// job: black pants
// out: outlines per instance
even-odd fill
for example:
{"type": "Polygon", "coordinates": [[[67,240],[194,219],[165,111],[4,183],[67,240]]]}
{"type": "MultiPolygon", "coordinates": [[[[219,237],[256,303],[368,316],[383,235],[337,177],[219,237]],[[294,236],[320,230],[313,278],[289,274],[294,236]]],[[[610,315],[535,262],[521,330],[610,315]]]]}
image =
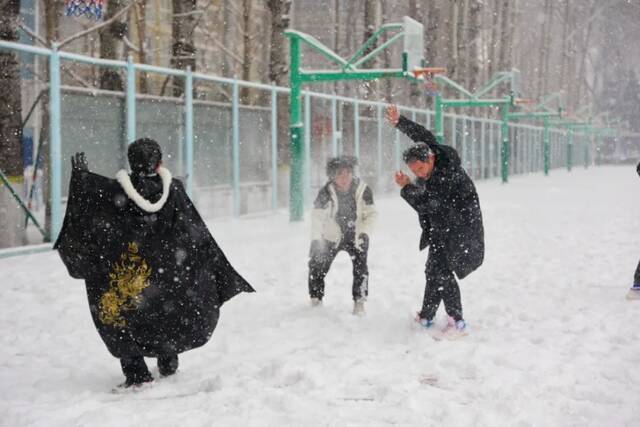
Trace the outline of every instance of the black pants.
{"type": "Polygon", "coordinates": [[[310,254],[309,267],[309,291],[310,297],[322,299],[324,295],[324,291],[325,285],[324,280],[334,259],[341,250],[347,251],[352,261],[353,269],[353,275],[352,294],[354,300],[368,296],[368,273],[367,258],[368,246],[362,251],[358,249],[353,241],[342,243],[338,246],[327,241],[317,241],[312,243],[310,254]]]}
{"type": "Polygon", "coordinates": [[[463,319],[460,292],[459,287],[453,272],[449,269],[444,249],[440,246],[432,244],[429,248],[429,253],[425,271],[426,277],[426,283],[422,309],[419,317],[431,320],[435,315],[441,301],[443,301],[447,314],[457,321],[463,319]]]}
{"type": "MultiPolygon", "coordinates": [[[[123,373],[128,380],[132,380],[134,382],[138,382],[146,378],[151,376],[143,356],[131,356],[133,357],[121,358],[120,361],[123,373]]],[[[161,375],[170,375],[174,373],[178,366],[178,355],[167,355],[158,357],[158,365],[161,375]]]]}
{"type": "MultiPolygon", "coordinates": [[[[634,279],[634,285],[636,285],[640,286],[640,262],[639,262],[635,272],[634,279]]],[[[640,167],[640,164],[639,165],[640,167]]]]}

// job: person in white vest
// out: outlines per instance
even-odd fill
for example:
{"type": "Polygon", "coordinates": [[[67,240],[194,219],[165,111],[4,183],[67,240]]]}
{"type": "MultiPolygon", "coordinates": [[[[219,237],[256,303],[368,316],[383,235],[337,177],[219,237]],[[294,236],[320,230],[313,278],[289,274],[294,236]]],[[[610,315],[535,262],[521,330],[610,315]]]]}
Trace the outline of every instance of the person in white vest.
{"type": "Polygon", "coordinates": [[[344,250],[349,254],[353,264],[353,275],[352,294],[354,302],[353,314],[360,315],[364,314],[364,303],[368,295],[368,275],[367,257],[369,246],[371,229],[377,215],[371,189],[354,174],[358,159],[350,156],[338,156],[328,160],[326,170],[329,180],[320,190],[315,200],[311,218],[312,239],[311,243],[309,265],[309,292],[312,306],[321,305],[325,292],[325,278],[333,261],[338,253],[344,250]]]}

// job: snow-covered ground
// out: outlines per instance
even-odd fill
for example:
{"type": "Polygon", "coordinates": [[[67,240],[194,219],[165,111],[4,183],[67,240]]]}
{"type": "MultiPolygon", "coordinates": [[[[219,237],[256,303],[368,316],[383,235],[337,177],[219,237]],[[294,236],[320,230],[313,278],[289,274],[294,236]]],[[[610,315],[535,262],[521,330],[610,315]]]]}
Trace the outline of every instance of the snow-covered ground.
{"type": "MultiPolygon", "coordinates": [[[[396,195],[377,200],[380,215],[370,254],[370,296],[365,317],[352,316],[350,260],[341,253],[329,274],[324,307],[309,307],[306,282],[309,223],[288,224],[286,214],[210,222],[212,232],[237,269],[258,289],[257,293],[240,295],[223,307],[219,326],[208,345],[182,355],[178,375],[157,381],[150,388],[121,395],[109,392],[122,378],[118,362],[108,354],[91,322],[83,282],[70,279],[55,252],[0,260],[0,426],[40,425],[45,426],[209,426],[358,425],[605,426],[638,425],[640,418],[640,302],[624,300],[640,253],[638,238],[640,231],[640,182],[632,166],[553,172],[547,179],[539,174],[512,178],[508,186],[492,181],[478,183],[486,230],[487,254],[485,265],[461,283],[463,306],[472,334],[456,341],[437,341],[412,325],[410,317],[421,303],[426,253],[418,253],[418,222],[410,208],[396,195]]],[[[447,322],[441,308],[437,321],[447,322]]]]}

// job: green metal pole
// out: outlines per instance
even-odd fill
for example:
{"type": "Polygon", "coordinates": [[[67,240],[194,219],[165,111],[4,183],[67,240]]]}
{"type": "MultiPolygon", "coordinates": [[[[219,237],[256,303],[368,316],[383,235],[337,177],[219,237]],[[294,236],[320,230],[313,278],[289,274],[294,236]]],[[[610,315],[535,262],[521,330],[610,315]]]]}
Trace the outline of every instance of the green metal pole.
{"type": "Polygon", "coordinates": [[[304,153],[303,138],[304,132],[303,125],[301,121],[301,87],[300,64],[300,41],[296,36],[291,39],[291,62],[290,81],[291,85],[290,100],[290,151],[291,155],[290,184],[290,221],[302,221],[304,209],[303,190],[303,167],[304,153]]]}
{"type": "Polygon", "coordinates": [[[61,207],[62,199],[62,185],[61,181],[62,177],[61,142],[61,91],[60,56],[57,48],[57,44],[53,43],[49,61],[50,73],[49,91],[50,125],[50,141],[49,145],[50,167],[50,192],[49,199],[51,208],[50,239],[55,242],[61,229],[63,219],[61,207]]]}
{"type": "Polygon", "coordinates": [[[442,95],[438,92],[435,97],[435,127],[436,139],[439,144],[444,144],[444,133],[443,112],[442,95]]]}
{"type": "Polygon", "coordinates": [[[510,145],[509,137],[509,105],[505,104],[501,106],[502,114],[502,139],[501,156],[502,178],[503,183],[508,183],[509,169],[510,145]]]}
{"type": "Polygon", "coordinates": [[[550,137],[549,120],[547,116],[543,120],[544,125],[543,130],[543,145],[544,167],[544,172],[545,176],[549,176],[550,164],[550,137]]]}
{"type": "Polygon", "coordinates": [[[570,172],[572,169],[572,162],[573,140],[573,129],[569,127],[567,134],[567,157],[566,162],[567,170],[570,172]]]}
{"type": "Polygon", "coordinates": [[[590,134],[583,136],[584,154],[584,165],[585,169],[588,169],[589,165],[589,155],[592,137],[591,134],[590,134]]]}
{"type": "Polygon", "coordinates": [[[191,197],[193,196],[194,184],[194,119],[193,96],[193,74],[190,66],[188,66],[186,70],[185,87],[184,95],[185,101],[185,132],[184,136],[185,140],[185,158],[186,186],[187,194],[191,197]]]}

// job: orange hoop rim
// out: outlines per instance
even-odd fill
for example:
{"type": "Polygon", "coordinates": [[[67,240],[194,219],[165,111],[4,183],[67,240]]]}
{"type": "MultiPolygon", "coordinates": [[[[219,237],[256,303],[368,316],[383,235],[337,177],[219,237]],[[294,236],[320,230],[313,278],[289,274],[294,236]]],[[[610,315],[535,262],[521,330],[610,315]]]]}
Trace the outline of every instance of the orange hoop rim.
{"type": "Polygon", "coordinates": [[[535,103],[537,102],[533,99],[525,98],[515,98],[514,100],[514,104],[517,105],[530,105],[535,103]]]}
{"type": "Polygon", "coordinates": [[[412,73],[413,73],[416,78],[418,78],[423,75],[428,77],[432,77],[433,75],[446,73],[447,69],[443,67],[426,67],[422,68],[418,68],[414,69],[412,73]]]}

